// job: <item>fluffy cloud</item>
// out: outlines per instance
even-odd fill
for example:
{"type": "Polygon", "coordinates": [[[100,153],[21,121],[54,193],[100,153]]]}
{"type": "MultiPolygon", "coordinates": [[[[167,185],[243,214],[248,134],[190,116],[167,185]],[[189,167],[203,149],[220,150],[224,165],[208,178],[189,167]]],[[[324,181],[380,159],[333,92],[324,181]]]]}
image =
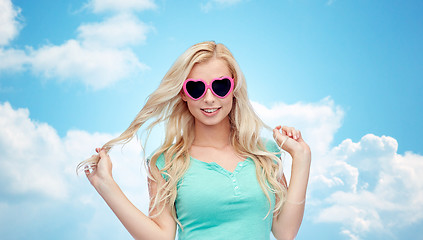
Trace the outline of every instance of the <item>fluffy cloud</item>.
{"type": "MultiPolygon", "coordinates": [[[[93,89],[99,89],[107,87],[118,81],[131,77],[135,77],[149,68],[141,62],[131,48],[132,47],[145,43],[146,37],[148,33],[152,28],[130,13],[119,13],[108,18],[101,22],[89,23],[79,26],[77,30],[78,35],[76,39],[71,39],[66,41],[60,45],[46,45],[37,49],[27,46],[24,50],[9,48],[0,48],[0,72],[28,70],[38,75],[48,79],[54,79],[60,81],[68,81],[81,82],[85,85],[93,89]]],[[[143,5],[147,6],[148,1],[124,1],[124,3],[134,7],[143,5]]],[[[111,6],[117,1],[94,1],[93,4],[103,6],[111,6]]],[[[17,14],[9,14],[13,21],[9,21],[5,26],[15,26],[11,23],[16,22],[17,14]]],[[[11,2],[9,8],[13,10],[11,2]]],[[[17,27],[13,28],[17,31],[17,27]]],[[[9,34],[9,38],[13,36],[9,34]]]]}
{"type": "MultiPolygon", "coordinates": [[[[76,130],[68,131],[65,137],[59,137],[55,129],[45,123],[40,123],[30,119],[28,109],[13,109],[10,104],[7,102],[0,105],[0,148],[1,156],[0,161],[2,173],[0,175],[3,180],[1,189],[8,194],[13,195],[35,193],[47,198],[60,199],[70,198],[69,192],[73,190],[71,184],[75,176],[75,168],[77,163],[93,154],[95,147],[99,147],[114,136],[110,134],[95,133],[91,134],[84,131],[76,130]]],[[[137,141],[133,140],[122,148],[113,149],[110,153],[112,159],[116,158],[117,178],[127,186],[140,186],[132,180],[139,178],[129,174],[134,173],[132,165],[137,164],[140,168],[135,174],[139,174],[141,170],[141,149],[137,141]],[[128,170],[125,174],[121,174],[121,168],[128,170]]]]}
{"type": "Polygon", "coordinates": [[[88,6],[92,8],[95,13],[112,11],[110,12],[125,12],[140,11],[150,9],[155,9],[156,7],[154,0],[122,0],[118,1],[112,0],[91,0],[88,4],[88,6]]]}
{"type": "Polygon", "coordinates": [[[0,73],[3,71],[13,72],[17,71],[21,71],[25,70],[25,65],[29,64],[30,62],[30,58],[24,50],[14,49],[6,49],[0,48],[0,73]]]}
{"type": "MultiPolygon", "coordinates": [[[[64,224],[73,224],[66,227],[66,229],[79,229],[68,237],[66,232],[61,233],[67,238],[72,239],[76,238],[76,234],[85,235],[86,240],[93,230],[91,226],[110,226],[110,229],[116,228],[122,231],[113,235],[128,237],[120,223],[116,220],[86,179],[84,175],[77,177],[75,171],[76,164],[93,154],[95,146],[100,146],[114,136],[110,134],[92,133],[76,130],[69,131],[64,138],[59,137],[55,129],[45,123],[40,123],[30,119],[28,109],[13,109],[8,102],[0,104],[0,222],[12,227],[8,228],[0,228],[1,236],[11,236],[16,233],[16,229],[27,234],[32,231],[37,231],[33,234],[44,234],[32,228],[44,229],[48,232],[55,230],[51,225],[64,224]],[[66,214],[66,218],[54,215],[53,210],[61,214],[66,214]],[[71,223],[67,223],[71,219],[76,219],[71,223]],[[55,218],[53,222],[49,217],[55,218]],[[83,219],[80,215],[86,215],[83,219]]],[[[146,175],[141,163],[142,158],[141,149],[135,140],[124,146],[122,151],[119,147],[109,152],[114,164],[114,177],[128,197],[137,206],[147,213],[148,201],[148,195],[146,183],[146,175]]],[[[99,228],[97,234],[105,230],[99,228]]]]}
{"type": "Polygon", "coordinates": [[[29,56],[31,67],[31,71],[44,77],[54,79],[61,81],[79,81],[94,89],[100,89],[109,86],[118,81],[129,77],[138,75],[143,70],[149,69],[146,65],[140,62],[135,54],[130,49],[100,48],[91,48],[86,46],[75,40],[70,40],[63,44],[58,46],[51,45],[43,47],[37,50],[30,50],[29,56]]]}
{"type": "Polygon", "coordinates": [[[21,23],[18,20],[21,10],[18,8],[13,6],[11,0],[0,0],[0,13],[1,11],[0,18],[0,46],[5,45],[7,45],[11,40],[17,36],[21,27],[21,23]]]}
{"type": "MultiPolygon", "coordinates": [[[[308,192],[308,204],[311,208],[309,217],[320,223],[339,223],[343,226],[339,233],[351,239],[359,239],[370,232],[389,235],[390,229],[400,226],[407,226],[423,219],[423,184],[419,177],[423,175],[423,156],[408,152],[404,154],[397,154],[398,144],[394,138],[386,136],[365,135],[357,143],[348,138],[335,147],[331,146],[334,134],[340,128],[344,114],[343,110],[328,97],[317,103],[298,103],[290,105],[279,103],[269,108],[258,103],[253,103],[254,108],[264,121],[272,127],[280,124],[293,126],[301,130],[305,139],[309,144],[312,150],[312,168],[308,192]]],[[[286,157],[285,166],[285,173],[290,177],[290,159],[286,157]]]]}
{"type": "MultiPolygon", "coordinates": [[[[272,128],[278,125],[292,126],[300,130],[304,139],[308,144],[312,150],[312,166],[313,170],[311,174],[311,179],[318,179],[317,183],[324,182],[322,188],[326,189],[328,185],[337,185],[342,184],[342,180],[337,175],[331,176],[326,175],[325,164],[330,164],[330,160],[326,158],[331,146],[334,135],[341,126],[342,120],[344,116],[344,112],[341,107],[335,105],[334,101],[329,97],[327,97],[316,103],[302,103],[300,102],[293,104],[278,103],[269,108],[256,102],[252,102],[254,109],[264,122],[272,128]]],[[[333,166],[333,171],[345,173],[353,176],[349,181],[354,181],[354,174],[357,175],[357,171],[341,164],[338,166],[333,166]]],[[[288,153],[283,157],[284,167],[284,171],[288,181],[289,181],[291,170],[291,159],[288,153]]],[[[272,138],[272,132],[264,133],[267,138],[272,138]]]]}
{"type": "Polygon", "coordinates": [[[150,31],[151,27],[142,22],[136,17],[130,14],[121,14],[112,17],[102,22],[85,24],[78,27],[78,39],[87,47],[93,48],[104,47],[122,47],[141,44],[145,42],[147,33],[150,31]]]}
{"type": "Polygon", "coordinates": [[[65,198],[68,194],[67,187],[61,176],[64,171],[49,171],[52,170],[58,170],[59,166],[63,164],[64,154],[58,143],[58,137],[54,129],[45,124],[38,124],[29,120],[28,115],[28,110],[20,109],[16,111],[11,108],[10,104],[0,105],[0,150],[2,157],[0,164],[2,171],[2,189],[8,193],[13,194],[38,193],[55,198],[65,198]],[[50,152],[51,154],[43,156],[45,152],[50,152]]]}
{"type": "Polygon", "coordinates": [[[347,188],[337,189],[322,201],[322,209],[318,214],[316,220],[320,222],[342,222],[351,234],[359,236],[373,230],[388,232],[394,227],[409,225],[423,219],[423,185],[420,178],[423,174],[423,156],[408,152],[402,155],[397,153],[398,142],[393,138],[384,136],[380,137],[368,133],[359,142],[355,143],[348,139],[343,141],[340,145],[332,149],[328,156],[334,163],[326,165],[327,169],[326,175],[330,175],[333,166],[341,163],[357,170],[356,181],[347,181],[348,174],[338,174],[339,178],[347,188]]]}
{"type": "Polygon", "coordinates": [[[278,125],[282,125],[293,126],[302,132],[304,138],[313,150],[313,156],[321,156],[327,153],[335,133],[341,126],[342,120],[344,116],[344,111],[340,107],[335,105],[334,101],[329,96],[316,103],[301,103],[301,102],[289,105],[284,103],[278,103],[269,108],[261,104],[254,102],[252,104],[256,112],[263,120],[267,124],[272,128],[278,125]]]}

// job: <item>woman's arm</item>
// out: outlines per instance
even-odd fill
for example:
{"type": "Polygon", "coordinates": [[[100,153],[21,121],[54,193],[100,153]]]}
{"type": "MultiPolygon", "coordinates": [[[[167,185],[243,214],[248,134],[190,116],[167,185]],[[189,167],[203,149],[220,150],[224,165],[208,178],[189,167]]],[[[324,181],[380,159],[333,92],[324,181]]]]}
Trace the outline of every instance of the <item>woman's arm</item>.
{"type": "MultiPolygon", "coordinates": [[[[110,159],[104,150],[99,151],[100,159],[95,169],[91,172],[87,169],[85,172],[90,182],[95,188],[131,235],[136,239],[170,239],[175,240],[176,224],[172,216],[170,207],[166,207],[164,211],[156,218],[151,218],[147,216],[134,206],[128,199],[114,180],[112,176],[112,164],[110,159]]],[[[150,196],[154,196],[157,187],[156,183],[149,180],[150,196]]]]}
{"type": "MultiPolygon", "coordinates": [[[[279,131],[281,127],[279,126],[274,129],[274,137],[279,146],[285,139],[285,142],[281,148],[286,151],[292,156],[292,163],[290,183],[287,192],[286,202],[284,204],[279,215],[275,215],[273,220],[272,231],[275,237],[279,240],[294,239],[298,232],[303,218],[306,194],[306,192],[309,176],[311,160],[311,152],[309,147],[303,140],[300,132],[291,127],[283,127],[282,129],[282,133],[279,131]]],[[[286,181],[284,177],[282,178],[281,183],[286,185],[286,181]]]]}

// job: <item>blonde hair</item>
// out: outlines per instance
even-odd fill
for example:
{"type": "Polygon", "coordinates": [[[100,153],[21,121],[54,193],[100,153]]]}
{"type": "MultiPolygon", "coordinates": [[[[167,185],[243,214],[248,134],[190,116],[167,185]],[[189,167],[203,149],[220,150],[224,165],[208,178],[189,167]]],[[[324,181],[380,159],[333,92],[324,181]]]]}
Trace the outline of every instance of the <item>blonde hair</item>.
{"type": "MultiPolygon", "coordinates": [[[[178,58],[163,78],[159,86],[149,97],[145,105],[140,111],[127,129],[118,137],[104,144],[103,148],[108,152],[115,144],[126,144],[135,136],[140,127],[150,119],[155,119],[144,129],[149,133],[158,124],[163,122],[166,128],[164,142],[158,150],[153,154],[148,162],[149,178],[158,183],[162,174],[168,177],[165,183],[158,186],[156,194],[151,201],[150,214],[154,209],[158,213],[151,217],[159,216],[164,209],[165,205],[170,204],[175,221],[182,227],[176,216],[175,204],[178,183],[182,178],[189,166],[190,159],[189,151],[194,139],[194,118],[190,113],[186,104],[182,99],[180,95],[183,83],[195,64],[207,61],[213,57],[225,60],[235,81],[233,106],[229,116],[231,128],[231,143],[238,154],[245,157],[249,157],[255,162],[257,178],[262,189],[269,202],[269,211],[264,218],[268,216],[271,210],[272,203],[268,191],[276,194],[276,201],[274,213],[279,213],[286,196],[286,187],[277,180],[281,178],[281,160],[272,153],[267,151],[261,139],[260,134],[262,127],[271,129],[263,123],[254,111],[248,98],[245,78],[231,52],[222,44],[217,44],[211,41],[194,44],[178,58]],[[164,168],[160,170],[155,166],[158,158],[162,153],[166,162],[164,168]],[[163,206],[157,210],[159,205],[163,206]]],[[[95,164],[100,160],[97,155],[79,164],[77,170],[86,165],[95,164]]]]}

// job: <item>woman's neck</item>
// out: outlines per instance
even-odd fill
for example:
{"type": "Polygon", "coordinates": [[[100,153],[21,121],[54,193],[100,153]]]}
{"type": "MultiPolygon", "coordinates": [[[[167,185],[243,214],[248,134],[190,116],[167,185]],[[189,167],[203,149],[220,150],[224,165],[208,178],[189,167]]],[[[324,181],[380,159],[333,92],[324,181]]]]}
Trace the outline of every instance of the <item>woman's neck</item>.
{"type": "Polygon", "coordinates": [[[230,137],[230,125],[229,118],[225,119],[218,124],[210,126],[202,124],[196,121],[195,127],[194,132],[195,130],[195,136],[193,144],[195,146],[208,147],[219,148],[223,148],[231,144],[230,137]]]}

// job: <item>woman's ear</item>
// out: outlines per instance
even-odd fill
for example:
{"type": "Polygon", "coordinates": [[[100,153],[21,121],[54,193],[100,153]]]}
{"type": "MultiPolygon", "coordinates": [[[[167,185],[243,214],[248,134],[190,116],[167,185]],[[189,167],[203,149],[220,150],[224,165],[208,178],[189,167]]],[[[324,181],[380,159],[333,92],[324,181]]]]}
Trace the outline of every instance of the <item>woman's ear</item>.
{"type": "Polygon", "coordinates": [[[187,101],[187,97],[183,91],[180,91],[180,95],[182,99],[182,100],[186,102],[187,101]]]}

